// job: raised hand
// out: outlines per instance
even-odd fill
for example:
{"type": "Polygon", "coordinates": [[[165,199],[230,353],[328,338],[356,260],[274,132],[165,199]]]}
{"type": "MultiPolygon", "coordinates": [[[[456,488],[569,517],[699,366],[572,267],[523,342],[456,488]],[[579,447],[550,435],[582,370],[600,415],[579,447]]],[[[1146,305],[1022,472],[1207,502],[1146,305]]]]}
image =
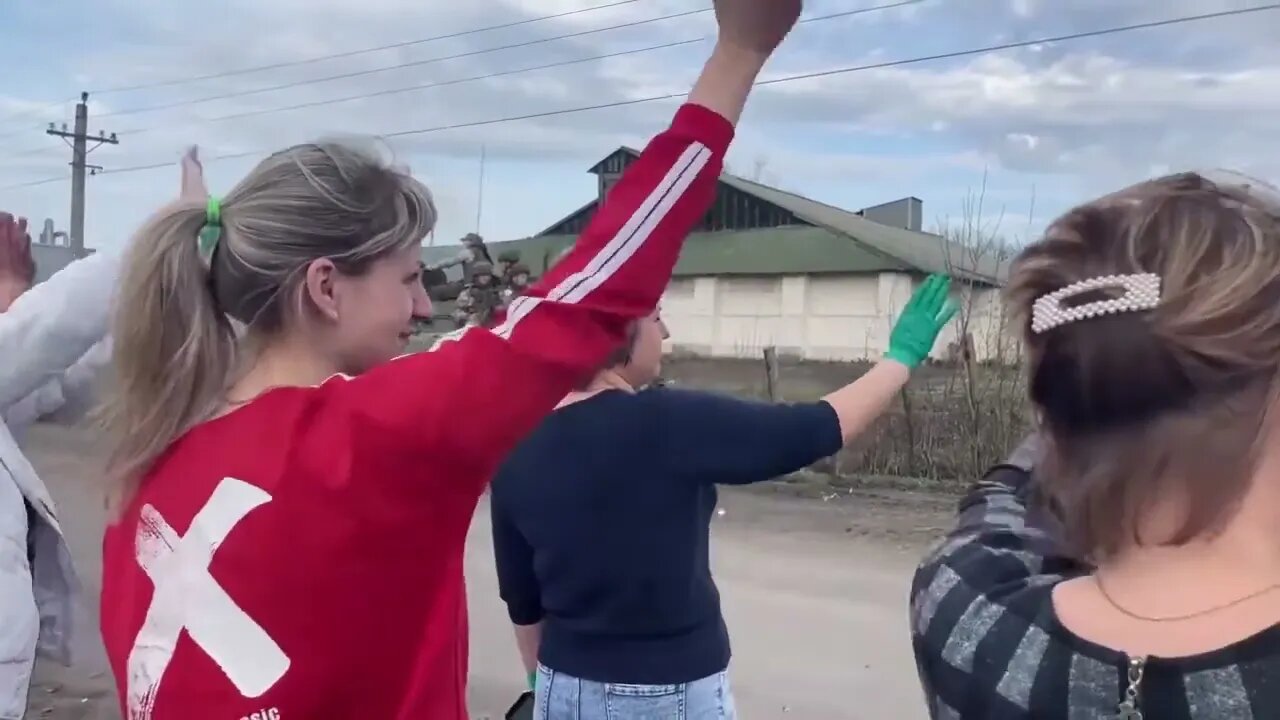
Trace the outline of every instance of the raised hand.
{"type": "Polygon", "coordinates": [[[198,155],[198,146],[193,146],[188,148],[181,161],[181,184],[179,197],[183,200],[205,201],[209,195],[203,174],[203,168],[198,155]]]}
{"type": "Polygon", "coordinates": [[[802,0],[714,0],[715,13],[719,26],[719,42],[765,56],[770,55],[780,44],[796,23],[802,11],[802,0]]]}
{"type": "Polygon", "coordinates": [[[914,369],[928,357],[941,331],[955,314],[958,308],[955,302],[949,298],[951,279],[943,275],[931,275],[913,295],[904,309],[891,333],[889,349],[885,357],[903,364],[914,369]]]}
{"type": "Polygon", "coordinates": [[[802,0],[714,0],[715,12],[719,26],[719,36],[711,56],[689,96],[689,103],[710,109],[733,124],[737,124],[746,101],[765,63],[796,23],[802,8],[802,0]]]}
{"type": "Polygon", "coordinates": [[[28,234],[26,218],[15,218],[12,214],[0,212],[0,312],[5,312],[16,299],[30,288],[34,280],[36,270],[32,254],[30,238],[28,234]]]}

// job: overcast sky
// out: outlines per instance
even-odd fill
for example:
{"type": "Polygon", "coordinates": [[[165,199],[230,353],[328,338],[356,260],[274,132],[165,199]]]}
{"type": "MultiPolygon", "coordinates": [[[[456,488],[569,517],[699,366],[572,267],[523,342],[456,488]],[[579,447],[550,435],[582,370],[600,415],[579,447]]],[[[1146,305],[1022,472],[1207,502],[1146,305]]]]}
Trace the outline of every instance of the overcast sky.
{"type": "MultiPolygon", "coordinates": [[[[1274,180],[1280,177],[1280,41],[1280,10],[771,85],[754,95],[729,161],[734,170],[850,210],[912,194],[924,200],[926,225],[961,221],[967,196],[988,180],[982,219],[1021,239],[1070,205],[1145,176],[1199,166],[1231,167],[1274,180]]],[[[128,111],[464,53],[711,7],[709,0],[638,0],[614,8],[345,58],[136,91],[94,93],[90,129],[120,132],[121,145],[95,151],[91,160],[109,169],[174,161],[185,144],[199,143],[206,157],[270,149],[326,135],[382,134],[686,92],[710,47],[703,42],[560,67],[284,112],[211,122],[209,118],[458,79],[709,36],[715,28],[710,12],[394,70],[142,113],[128,111]]],[[[196,4],[169,0],[9,0],[0,5],[0,40],[4,66],[0,104],[0,187],[68,174],[69,150],[42,132],[47,121],[69,122],[76,94],[211,74],[424,38],[603,4],[613,0],[470,0],[458,3],[415,0],[216,0],[196,4]]],[[[391,138],[396,155],[432,186],[442,213],[437,241],[450,243],[476,227],[480,146],[488,157],[480,232],[493,241],[534,234],[591,198],[595,185],[585,169],[621,144],[641,144],[664,124],[679,101],[668,100],[572,114],[391,138]]],[[[907,7],[807,23],[795,32],[765,73],[770,77],[824,71],[1261,4],[1239,0],[926,0],[907,7]]],[[[120,246],[147,213],[176,192],[177,166],[90,178],[86,242],[95,247],[120,246]]],[[[0,208],[67,225],[70,182],[0,190],[0,208]]],[[[255,162],[246,158],[207,163],[206,171],[215,194],[230,188],[255,162]]],[[[806,15],[821,16],[881,4],[888,0],[809,0],[806,15]]]]}

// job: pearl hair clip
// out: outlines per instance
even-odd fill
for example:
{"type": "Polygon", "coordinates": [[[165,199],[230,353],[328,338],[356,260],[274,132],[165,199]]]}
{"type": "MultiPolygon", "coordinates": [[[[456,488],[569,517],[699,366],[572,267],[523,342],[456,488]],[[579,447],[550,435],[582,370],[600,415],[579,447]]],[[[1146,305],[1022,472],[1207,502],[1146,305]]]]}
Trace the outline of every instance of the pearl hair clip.
{"type": "Polygon", "coordinates": [[[1077,282],[1038,298],[1032,306],[1031,331],[1038,334],[1069,323],[1090,318],[1126,312],[1135,312],[1155,309],[1160,302],[1161,280],[1157,274],[1112,275],[1096,277],[1077,282]],[[1124,289],[1124,294],[1118,297],[1096,301],[1069,307],[1063,305],[1063,300],[1091,291],[1102,289],[1124,289]]]}

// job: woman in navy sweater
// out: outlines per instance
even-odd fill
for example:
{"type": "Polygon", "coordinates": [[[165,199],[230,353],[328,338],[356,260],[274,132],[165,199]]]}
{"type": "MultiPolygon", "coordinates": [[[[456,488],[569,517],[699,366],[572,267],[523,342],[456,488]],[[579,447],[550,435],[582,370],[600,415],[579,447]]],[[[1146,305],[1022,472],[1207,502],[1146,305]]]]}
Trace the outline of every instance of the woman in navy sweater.
{"type": "Polygon", "coordinates": [[[657,376],[666,329],[657,313],[634,324],[630,341],[583,390],[570,395],[508,458],[492,483],[491,514],[500,591],[507,605],[531,685],[536,685],[536,717],[551,720],[625,720],[644,718],[734,718],[727,677],[731,648],[709,564],[709,524],[717,500],[716,485],[762,482],[805,467],[834,453],[869,426],[884,410],[927,354],[955,309],[948,299],[949,280],[935,275],[914,294],[894,329],[886,358],[853,383],[812,404],[779,405],[745,401],[714,394],[663,388],[637,392],[657,376]]]}

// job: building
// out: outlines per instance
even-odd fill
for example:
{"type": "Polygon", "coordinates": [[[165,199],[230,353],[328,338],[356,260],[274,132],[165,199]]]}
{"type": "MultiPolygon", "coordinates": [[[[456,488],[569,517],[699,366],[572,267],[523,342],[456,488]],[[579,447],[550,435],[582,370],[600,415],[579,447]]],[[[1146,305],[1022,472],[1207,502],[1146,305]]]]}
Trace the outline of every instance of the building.
{"type": "MultiPolygon", "coordinates": [[[[939,358],[961,350],[967,345],[979,360],[1007,357],[1010,347],[998,293],[1004,271],[993,258],[971,258],[972,253],[948,243],[943,237],[921,231],[923,202],[913,197],[851,212],[725,172],[721,176],[715,204],[686,243],[663,303],[663,315],[672,333],[672,350],[713,357],[756,357],[768,345],[787,355],[813,360],[853,360],[879,357],[886,349],[893,322],[919,282],[929,273],[946,272],[961,280],[969,340],[959,343],[958,324],[949,329],[935,351],[939,358]]],[[[590,169],[598,178],[598,196],[536,235],[527,239],[489,244],[492,253],[516,249],[536,273],[546,269],[583,229],[603,198],[638,153],[623,146],[590,169]]],[[[457,249],[427,248],[427,262],[439,261],[457,249]]]]}
{"type": "MultiPolygon", "coordinates": [[[[32,241],[32,253],[36,268],[36,283],[43,282],[66,266],[76,258],[74,249],[70,245],[67,233],[54,230],[54,223],[52,219],[45,219],[41,233],[32,241]]],[[[88,250],[86,254],[91,254],[93,250],[88,250]]]]}

